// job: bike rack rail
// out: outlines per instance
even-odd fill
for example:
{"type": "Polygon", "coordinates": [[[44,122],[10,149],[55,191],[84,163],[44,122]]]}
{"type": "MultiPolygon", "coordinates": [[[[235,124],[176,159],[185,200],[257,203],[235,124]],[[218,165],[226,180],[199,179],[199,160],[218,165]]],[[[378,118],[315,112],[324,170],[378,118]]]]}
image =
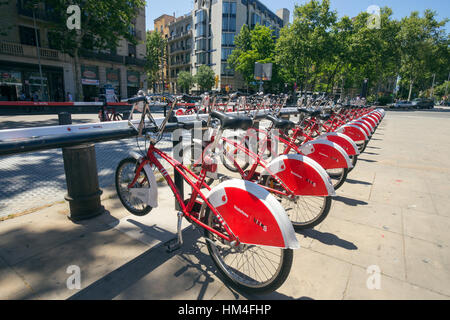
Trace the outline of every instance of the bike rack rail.
{"type": "MultiPolygon", "coordinates": [[[[70,203],[70,213],[69,218],[73,221],[77,221],[91,218],[105,212],[100,202],[101,191],[98,185],[98,179],[94,143],[125,139],[137,136],[137,132],[129,126],[128,120],[112,122],[106,122],[72,125],[69,113],[60,113],[60,126],[52,126],[17,129],[0,130],[0,156],[4,156],[46,150],[62,148],[68,194],[64,197],[70,203]]],[[[209,119],[207,113],[198,115],[176,116],[170,119],[176,122],[168,122],[165,128],[165,132],[172,132],[180,128],[178,122],[187,123],[198,122],[209,119]]],[[[296,108],[285,108],[280,112],[280,116],[288,116],[300,113],[296,108]]],[[[183,195],[183,179],[175,174],[175,184],[180,190],[183,195]]],[[[154,131],[158,129],[147,120],[145,133],[154,131]]],[[[259,121],[260,117],[270,110],[259,110],[255,121],[259,121]]],[[[162,122],[163,118],[156,118],[155,122],[159,127],[162,122]]],[[[177,141],[173,141],[174,147],[183,140],[180,136],[177,141]]],[[[229,112],[230,115],[242,114],[242,112],[229,112]]],[[[133,124],[138,125],[140,120],[132,120],[133,124]]],[[[252,111],[253,115],[257,111],[252,111]]]]}

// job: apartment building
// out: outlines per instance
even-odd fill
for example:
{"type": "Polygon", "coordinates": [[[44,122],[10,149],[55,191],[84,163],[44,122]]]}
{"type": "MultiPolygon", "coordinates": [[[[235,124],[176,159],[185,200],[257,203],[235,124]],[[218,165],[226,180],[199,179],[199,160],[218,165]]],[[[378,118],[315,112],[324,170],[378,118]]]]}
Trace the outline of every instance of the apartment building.
{"type": "Polygon", "coordinates": [[[192,73],[192,64],[193,40],[193,18],[191,12],[181,17],[179,17],[169,24],[169,29],[170,35],[168,39],[169,65],[169,86],[170,92],[178,92],[177,87],[177,79],[179,72],[186,71],[192,73]]]}
{"type": "MultiPolygon", "coordinates": [[[[48,14],[52,10],[42,1],[36,9],[29,9],[28,0],[12,0],[3,5],[0,15],[0,100],[18,100],[22,93],[29,99],[37,92],[44,92],[40,97],[40,101],[63,101],[69,91],[74,97],[76,88],[73,58],[61,52],[51,42],[51,30],[46,28],[45,22],[52,17],[48,14]],[[40,64],[42,72],[42,78],[39,70],[40,64]]],[[[146,88],[146,76],[143,68],[146,54],[145,37],[145,11],[143,8],[135,20],[133,32],[139,41],[139,45],[133,45],[122,39],[115,51],[105,52],[83,51],[80,58],[81,68],[81,85],[85,101],[95,101],[98,97],[102,86],[109,85],[115,88],[116,92],[120,98],[126,98],[132,96],[141,88],[146,88]]]]}
{"type": "MultiPolygon", "coordinates": [[[[154,88],[155,92],[163,92],[169,89],[169,60],[168,62],[169,56],[169,49],[167,46],[166,51],[166,56],[162,57],[161,56],[160,77],[156,83],[154,88]]],[[[176,17],[165,14],[154,20],[154,31],[158,32],[162,35],[164,39],[168,40],[170,36],[169,24],[176,20],[176,17]]]]}
{"type": "Polygon", "coordinates": [[[246,90],[245,83],[240,75],[236,73],[228,67],[227,62],[228,57],[234,49],[234,38],[240,31],[244,23],[251,28],[258,24],[270,27],[274,30],[275,35],[279,35],[279,31],[289,20],[289,12],[286,8],[278,10],[276,15],[261,2],[257,0],[194,0],[193,23],[194,23],[193,34],[195,44],[192,59],[192,68],[194,76],[199,66],[205,64],[211,67],[219,77],[218,90],[223,90],[227,88],[231,90],[246,90]]]}

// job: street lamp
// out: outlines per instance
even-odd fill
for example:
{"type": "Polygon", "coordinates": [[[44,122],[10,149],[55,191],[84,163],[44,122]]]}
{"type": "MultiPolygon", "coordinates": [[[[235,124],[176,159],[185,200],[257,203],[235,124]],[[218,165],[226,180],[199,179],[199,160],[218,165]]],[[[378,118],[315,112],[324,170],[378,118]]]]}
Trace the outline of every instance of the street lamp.
{"type": "Polygon", "coordinates": [[[40,55],[40,47],[37,29],[36,25],[35,10],[38,6],[38,4],[34,4],[33,7],[33,18],[35,35],[37,51],[38,59],[39,70],[40,78],[40,96],[42,100],[43,94],[43,78],[41,62],[40,55]]]}

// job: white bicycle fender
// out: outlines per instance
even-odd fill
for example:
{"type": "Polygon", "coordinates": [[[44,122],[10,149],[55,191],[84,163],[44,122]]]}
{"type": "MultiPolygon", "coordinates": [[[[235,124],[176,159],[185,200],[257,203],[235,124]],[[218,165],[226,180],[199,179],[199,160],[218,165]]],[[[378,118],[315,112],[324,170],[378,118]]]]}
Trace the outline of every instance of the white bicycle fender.
{"type": "MultiPolygon", "coordinates": [[[[308,152],[312,148],[310,146],[318,145],[321,144],[330,146],[330,147],[335,149],[345,160],[348,167],[349,168],[353,168],[352,162],[349,157],[348,155],[342,147],[335,143],[326,139],[322,139],[318,138],[316,139],[308,142],[303,145],[299,148],[306,157],[310,153],[304,153],[304,151],[308,152]]],[[[312,147],[313,151],[315,147],[312,147]]]]}
{"type": "Polygon", "coordinates": [[[335,190],[333,186],[332,182],[328,174],[322,166],[314,160],[306,156],[298,154],[290,154],[284,155],[278,157],[271,161],[267,167],[261,174],[262,176],[267,175],[275,174],[276,175],[281,172],[285,170],[284,161],[285,159],[296,160],[302,163],[306,163],[314,170],[318,173],[327,191],[329,196],[336,196],[335,190]]]}
{"type": "Polygon", "coordinates": [[[360,155],[360,152],[356,144],[351,138],[344,134],[339,132],[328,132],[330,133],[326,133],[318,137],[318,139],[327,139],[328,136],[337,136],[346,140],[352,147],[353,148],[356,155],[360,155]]]}
{"type": "Polygon", "coordinates": [[[212,206],[218,210],[233,233],[239,238],[242,243],[251,244],[272,246],[270,242],[273,238],[277,238],[284,248],[298,249],[300,246],[295,234],[292,224],[284,209],[276,198],[263,188],[257,184],[244,180],[232,179],[221,183],[210,190],[206,197],[212,206]],[[245,210],[244,203],[237,197],[230,197],[229,192],[239,192],[243,195],[250,194],[257,199],[259,208],[266,207],[268,216],[259,216],[262,211],[254,210],[245,210]],[[272,221],[264,225],[265,229],[261,231],[261,223],[257,224],[254,222],[259,220],[264,221],[272,221]],[[256,240],[251,238],[255,234],[264,235],[256,240]],[[239,219],[234,218],[239,216],[239,219]]]}

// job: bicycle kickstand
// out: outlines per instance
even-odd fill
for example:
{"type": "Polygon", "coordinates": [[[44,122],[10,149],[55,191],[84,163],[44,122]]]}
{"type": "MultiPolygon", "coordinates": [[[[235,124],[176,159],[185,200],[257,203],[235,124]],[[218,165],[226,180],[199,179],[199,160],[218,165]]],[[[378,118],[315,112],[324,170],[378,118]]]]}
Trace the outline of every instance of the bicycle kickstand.
{"type": "Polygon", "coordinates": [[[183,214],[182,212],[178,212],[177,217],[178,218],[177,225],[177,238],[172,239],[167,242],[166,244],[168,253],[171,253],[181,248],[182,244],[183,244],[182,231],[182,224],[183,214]]]}

